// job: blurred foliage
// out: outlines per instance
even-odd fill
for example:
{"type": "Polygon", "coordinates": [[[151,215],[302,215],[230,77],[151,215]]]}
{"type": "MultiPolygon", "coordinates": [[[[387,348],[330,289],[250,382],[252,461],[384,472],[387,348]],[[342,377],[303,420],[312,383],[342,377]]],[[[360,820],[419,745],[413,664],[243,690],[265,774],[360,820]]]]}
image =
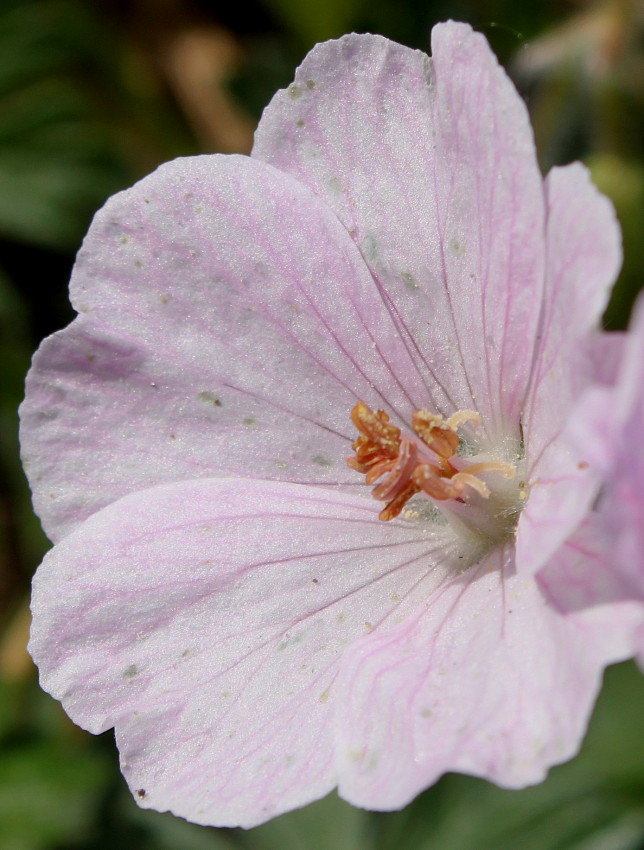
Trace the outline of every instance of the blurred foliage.
{"type": "Polygon", "coordinates": [[[622,226],[625,254],[624,267],[605,318],[606,326],[612,329],[625,328],[634,299],[641,288],[644,263],[644,245],[641,238],[644,225],[644,6],[639,0],[606,0],[582,5],[575,15],[526,44],[517,55],[512,65],[519,82],[527,92],[542,170],[580,158],[588,164],[600,189],[613,199],[622,226]]]}
{"type": "Polygon", "coordinates": [[[329,0],[323,3],[311,3],[305,7],[301,0],[266,0],[266,4],[293,34],[304,44],[308,46],[320,41],[339,36],[351,29],[359,14],[367,4],[365,0],[329,0]]]}
{"type": "Polygon", "coordinates": [[[638,0],[536,0],[530,4],[507,0],[239,0],[238,4],[202,0],[4,0],[0,4],[0,850],[327,850],[644,850],[644,761],[641,718],[644,714],[644,679],[631,664],[611,669],[580,757],[554,770],[543,785],[517,792],[503,791],[476,779],[449,775],[400,813],[372,814],[350,807],[333,796],[251,831],[204,829],[169,816],[138,809],[121,779],[111,734],[93,738],[72,727],[57,704],[39,690],[26,652],[28,584],[47,544],[31,511],[17,456],[16,412],[29,355],[41,337],[70,320],[66,286],[74,254],[94,212],[106,198],[171,157],[205,151],[249,151],[252,127],[275,90],[289,83],[293,70],[314,42],[352,30],[378,32],[414,47],[426,48],[432,24],[447,17],[469,21],[486,35],[514,77],[531,110],[542,168],[580,158],[588,164],[600,189],[613,198],[624,234],[625,264],[605,320],[610,328],[624,327],[644,276],[644,5],[638,0]]]}
{"type": "Polygon", "coordinates": [[[105,82],[106,70],[94,47],[103,40],[82,5],[56,1],[32,3],[14,1],[4,4],[0,13],[0,231],[4,237],[56,248],[72,249],[77,242],[81,223],[104,197],[128,178],[92,102],[91,88],[105,82]]]}

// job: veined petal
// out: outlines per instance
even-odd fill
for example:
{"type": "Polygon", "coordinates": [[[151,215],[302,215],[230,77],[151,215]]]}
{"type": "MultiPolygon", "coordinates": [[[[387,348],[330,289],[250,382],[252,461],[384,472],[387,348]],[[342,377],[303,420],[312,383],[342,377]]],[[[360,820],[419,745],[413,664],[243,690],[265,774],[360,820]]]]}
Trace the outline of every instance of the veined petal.
{"type": "Polygon", "coordinates": [[[539,573],[539,579],[554,604],[567,611],[609,604],[616,600],[632,600],[640,605],[642,623],[633,650],[644,668],[644,520],[644,462],[640,448],[644,424],[644,299],[636,305],[630,330],[623,342],[623,357],[613,386],[594,386],[588,389],[577,406],[566,435],[571,445],[579,446],[602,485],[592,513],[539,573]]]}
{"type": "Polygon", "coordinates": [[[596,339],[598,324],[621,262],[620,233],[610,201],[596,191],[583,165],[573,165],[552,170],[546,181],[548,208],[548,244],[547,288],[532,383],[523,422],[526,445],[526,464],[530,495],[519,522],[517,541],[517,568],[522,572],[535,572],[544,564],[581,521],[596,495],[598,482],[587,459],[564,438],[563,431],[582,392],[595,377],[596,339]]]}
{"type": "MultiPolygon", "coordinates": [[[[616,387],[613,414],[621,426],[611,445],[606,447],[606,455],[614,455],[614,465],[608,477],[605,491],[598,507],[617,567],[624,579],[639,588],[636,598],[644,602],[644,452],[641,447],[644,430],[644,298],[640,297],[636,307],[625,347],[623,363],[616,387]]],[[[588,423],[589,429],[601,429],[601,417],[588,423]]],[[[641,646],[641,660],[644,664],[644,640],[641,646]]]]}
{"type": "Polygon", "coordinates": [[[631,654],[633,630],[640,619],[631,604],[589,611],[576,615],[560,615],[545,599],[534,580],[515,575],[509,555],[498,554],[493,560],[433,594],[422,611],[398,626],[363,638],[346,651],[337,683],[338,697],[347,707],[338,724],[339,794],[358,806],[386,810],[400,808],[443,773],[454,770],[487,778],[502,786],[515,788],[542,781],[548,768],[577,752],[599,686],[603,666],[631,654]]]}
{"type": "MultiPolygon", "coordinates": [[[[636,583],[627,581],[616,567],[615,548],[620,543],[616,540],[608,541],[599,514],[594,511],[565,542],[538,575],[538,581],[552,603],[561,611],[573,612],[600,605],[641,599],[636,583]]],[[[641,613],[644,618],[644,606],[641,613]]]]}
{"type": "Polygon", "coordinates": [[[598,192],[585,168],[579,162],[565,167],[552,169],[546,180],[547,214],[547,286],[532,383],[524,417],[524,428],[529,435],[526,450],[529,471],[533,472],[543,452],[560,432],[580,391],[592,376],[590,366],[583,370],[584,359],[592,360],[587,348],[595,336],[612,287],[621,265],[621,238],[614,210],[609,200],[598,192]],[[580,368],[562,368],[581,347],[580,368]]]}
{"type": "Polygon", "coordinates": [[[611,331],[609,332],[599,332],[591,337],[588,351],[591,365],[591,373],[594,381],[606,385],[613,385],[617,377],[623,355],[626,333],[619,331],[611,331]]]}
{"type": "Polygon", "coordinates": [[[383,624],[392,615],[403,617],[446,575],[443,560],[457,557],[443,527],[432,531],[408,521],[378,522],[376,503],[337,492],[282,483],[231,479],[203,479],[164,485],[127,496],[94,515],[50,551],[35,578],[32,608],[35,619],[29,649],[40,668],[42,686],[58,698],[74,721],[95,733],[115,725],[123,771],[140,805],[175,813],[201,824],[250,826],[324,795],[335,785],[332,732],[336,707],[335,679],[340,658],[348,643],[383,624]]]}
{"type": "Polygon", "coordinates": [[[71,326],[45,342],[34,360],[21,413],[23,455],[34,493],[35,506],[48,534],[55,540],[98,509],[130,491],[173,480],[220,475],[236,475],[361,488],[362,484],[344,462],[353,437],[349,414],[357,400],[385,409],[401,425],[425,399],[413,362],[357,248],[331,210],[305,186],[265,164],[244,157],[206,156],[173,161],[113,199],[98,213],[78,257],[71,284],[72,301],[81,315],[71,326]]]}
{"type": "Polygon", "coordinates": [[[522,574],[533,574],[543,567],[562,544],[575,530],[590,510],[600,485],[600,479],[597,472],[580,452],[580,446],[570,447],[564,431],[547,449],[539,465],[539,475],[529,479],[529,497],[518,523],[516,538],[516,550],[517,568],[522,574]]]}
{"type": "Polygon", "coordinates": [[[253,156],[273,164],[311,186],[336,212],[362,252],[373,273],[375,284],[427,385],[426,407],[448,415],[459,409],[478,409],[492,443],[509,435],[518,438],[518,423],[532,362],[543,286],[544,228],[543,190],[525,106],[481,35],[468,26],[451,22],[433,28],[431,58],[377,36],[352,35],[317,46],[304,60],[291,87],[277,94],[265,111],[257,133],[253,156]]]}

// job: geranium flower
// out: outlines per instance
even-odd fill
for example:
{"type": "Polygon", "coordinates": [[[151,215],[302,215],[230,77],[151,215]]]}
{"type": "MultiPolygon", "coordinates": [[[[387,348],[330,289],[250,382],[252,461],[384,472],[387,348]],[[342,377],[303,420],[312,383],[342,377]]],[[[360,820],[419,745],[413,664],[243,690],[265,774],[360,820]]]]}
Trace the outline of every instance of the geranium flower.
{"type": "MultiPolygon", "coordinates": [[[[644,603],[644,454],[639,450],[644,424],[644,297],[640,297],[635,309],[630,330],[621,347],[603,365],[604,378],[584,393],[563,437],[582,451],[595,476],[593,491],[596,495],[594,509],[542,572],[541,581],[551,600],[563,610],[572,611],[620,600],[632,600],[644,603]]],[[[644,624],[638,630],[637,653],[640,664],[644,667],[644,624]]]]}
{"type": "Polygon", "coordinates": [[[355,805],[384,810],[401,807],[447,770],[465,771],[513,788],[533,783],[577,750],[606,664],[630,655],[639,611],[624,602],[564,613],[542,593],[536,576],[589,512],[591,469],[559,438],[581,393],[594,378],[600,315],[620,262],[619,234],[612,210],[577,164],[540,179],[526,109],[482,37],[463,24],[447,23],[432,31],[432,58],[375,36],[353,35],[316,47],[262,116],[252,157],[210,156],[176,160],[112,199],[96,217],[73,270],[71,297],[79,317],[43,344],[35,359],[22,412],[24,457],[38,511],[55,545],[34,578],[32,650],[45,686],[80,726],[97,733],[114,726],[125,775],[139,803],[205,824],[250,826],[324,795],[334,787],[355,805]]]}

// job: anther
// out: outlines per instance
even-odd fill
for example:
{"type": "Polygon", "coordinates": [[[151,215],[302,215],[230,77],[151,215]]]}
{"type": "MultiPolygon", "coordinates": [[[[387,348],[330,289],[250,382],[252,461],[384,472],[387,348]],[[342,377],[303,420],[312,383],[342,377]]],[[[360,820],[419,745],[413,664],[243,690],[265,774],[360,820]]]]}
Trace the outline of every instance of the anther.
{"type": "Polygon", "coordinates": [[[458,500],[463,503],[468,488],[487,500],[490,494],[489,487],[476,476],[482,472],[499,472],[508,478],[514,476],[514,468],[507,464],[491,462],[474,463],[460,470],[451,463],[460,441],[456,429],[466,422],[480,422],[480,417],[475,411],[467,410],[457,412],[447,419],[426,410],[415,410],[412,415],[412,428],[418,438],[402,437],[400,429],[390,424],[388,415],[381,409],[375,412],[359,401],[351,411],[351,418],[360,435],[353,444],[355,456],[347,458],[347,465],[366,476],[366,482],[369,486],[382,479],[372,490],[373,497],[386,503],[379,516],[383,521],[396,517],[410,498],[421,491],[436,501],[458,500]]]}

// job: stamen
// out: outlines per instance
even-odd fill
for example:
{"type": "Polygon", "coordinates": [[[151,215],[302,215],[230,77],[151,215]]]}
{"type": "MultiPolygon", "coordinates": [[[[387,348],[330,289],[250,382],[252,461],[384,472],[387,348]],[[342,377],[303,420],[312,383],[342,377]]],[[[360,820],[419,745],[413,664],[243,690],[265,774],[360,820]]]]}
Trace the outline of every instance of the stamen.
{"type": "Polygon", "coordinates": [[[400,491],[395,498],[390,501],[379,513],[379,519],[383,521],[387,521],[398,516],[410,498],[419,491],[414,482],[409,482],[407,486],[400,491]]]}
{"type": "Polygon", "coordinates": [[[425,410],[417,410],[412,415],[412,426],[414,431],[423,441],[429,447],[441,458],[446,459],[453,456],[459,440],[455,430],[451,429],[441,416],[429,412],[425,410]]]}
{"type": "Polygon", "coordinates": [[[430,464],[420,464],[413,473],[413,480],[421,491],[426,493],[430,497],[440,501],[460,498],[463,487],[454,486],[454,480],[443,476],[440,470],[430,464]]]}
{"type": "Polygon", "coordinates": [[[375,413],[362,402],[358,402],[351,411],[351,417],[355,426],[362,436],[358,437],[352,446],[356,454],[356,458],[347,458],[347,462],[350,467],[362,473],[366,473],[373,467],[386,459],[395,460],[398,456],[400,448],[400,429],[388,424],[389,418],[385,411],[379,410],[375,413]]]}
{"type": "Polygon", "coordinates": [[[512,478],[516,470],[509,464],[493,462],[473,463],[460,470],[451,463],[460,441],[455,429],[467,422],[480,422],[479,414],[470,410],[458,411],[447,419],[423,409],[412,413],[412,427],[419,440],[409,437],[401,437],[400,429],[390,424],[388,415],[382,410],[372,411],[362,402],[358,402],[351,411],[351,418],[360,435],[353,444],[355,456],[347,458],[347,465],[366,476],[365,481],[369,486],[382,479],[372,490],[373,497],[386,503],[379,516],[384,521],[397,517],[410,498],[421,491],[436,501],[457,500],[464,503],[463,495],[469,489],[486,499],[490,496],[489,487],[476,476],[483,472],[499,472],[507,478],[512,478]]]}
{"type": "Polygon", "coordinates": [[[469,486],[481,495],[485,499],[489,498],[490,493],[489,489],[485,483],[469,472],[460,472],[452,477],[452,482],[457,489],[462,493],[465,486],[469,486]]]}
{"type": "Polygon", "coordinates": [[[455,430],[466,422],[474,422],[478,424],[480,423],[480,415],[475,411],[467,410],[457,412],[448,418],[446,421],[447,426],[452,429],[455,430]]]}
{"type": "Polygon", "coordinates": [[[395,462],[388,462],[393,464],[387,478],[374,488],[373,493],[374,498],[384,501],[388,501],[395,498],[400,489],[400,485],[405,486],[410,480],[414,470],[418,464],[416,447],[407,437],[401,441],[401,447],[399,455],[395,462]]]}
{"type": "Polygon", "coordinates": [[[515,467],[509,464],[498,462],[483,462],[472,464],[467,468],[467,472],[473,475],[477,475],[482,472],[492,471],[501,473],[505,478],[509,479],[513,478],[516,472],[515,467]]]}

